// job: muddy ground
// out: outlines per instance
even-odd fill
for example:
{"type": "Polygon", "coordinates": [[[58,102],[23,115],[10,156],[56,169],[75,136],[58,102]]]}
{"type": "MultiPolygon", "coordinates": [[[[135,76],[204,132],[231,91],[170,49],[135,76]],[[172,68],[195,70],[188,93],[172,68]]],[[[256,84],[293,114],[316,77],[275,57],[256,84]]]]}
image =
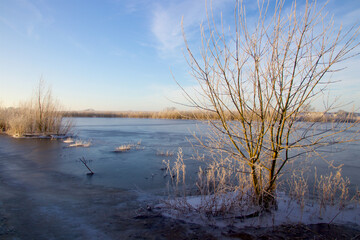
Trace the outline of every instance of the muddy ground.
{"type": "Polygon", "coordinates": [[[164,217],[158,213],[147,209],[147,205],[152,205],[156,203],[150,201],[146,194],[136,191],[96,186],[74,176],[43,168],[35,163],[19,155],[0,154],[0,239],[115,239],[360,239],[360,228],[356,226],[346,226],[321,224],[311,225],[289,225],[271,228],[259,228],[237,229],[232,227],[218,228],[211,226],[202,226],[164,217]]]}

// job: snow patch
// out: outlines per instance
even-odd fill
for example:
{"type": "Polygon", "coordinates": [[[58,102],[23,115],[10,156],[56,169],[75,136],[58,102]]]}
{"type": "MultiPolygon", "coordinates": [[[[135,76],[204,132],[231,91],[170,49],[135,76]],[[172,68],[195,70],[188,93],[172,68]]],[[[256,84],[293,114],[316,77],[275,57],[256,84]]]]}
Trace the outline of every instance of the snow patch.
{"type": "MultiPolygon", "coordinates": [[[[300,223],[307,224],[328,223],[360,225],[360,207],[355,203],[351,203],[344,207],[339,207],[338,205],[322,207],[317,203],[309,201],[302,207],[297,201],[292,199],[283,192],[277,194],[277,210],[259,212],[258,208],[246,206],[240,206],[233,212],[227,214],[215,216],[209,212],[204,212],[205,204],[209,204],[209,201],[214,201],[212,196],[195,196],[183,198],[178,198],[166,201],[154,207],[164,216],[202,225],[211,225],[219,227],[234,226],[239,228],[252,227],[271,227],[286,224],[296,224],[300,223]]],[[[221,207],[225,206],[224,201],[230,200],[234,198],[234,194],[229,194],[229,196],[223,197],[212,207],[221,207]]],[[[222,209],[210,209],[210,211],[217,212],[222,209]]]]}

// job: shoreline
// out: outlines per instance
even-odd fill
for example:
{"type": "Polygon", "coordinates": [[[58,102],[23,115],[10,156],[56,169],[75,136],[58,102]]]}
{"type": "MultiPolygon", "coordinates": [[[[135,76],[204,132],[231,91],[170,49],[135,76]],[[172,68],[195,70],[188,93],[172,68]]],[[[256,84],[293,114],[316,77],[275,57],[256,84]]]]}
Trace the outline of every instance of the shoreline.
{"type": "MultiPolygon", "coordinates": [[[[60,239],[64,238],[71,239],[171,239],[287,239],[295,238],[302,239],[351,239],[360,235],[360,226],[345,224],[291,224],[269,227],[252,227],[238,228],[231,225],[223,227],[218,227],[211,224],[195,224],[167,217],[157,210],[149,211],[147,205],[154,206],[159,200],[156,196],[132,190],[96,185],[74,175],[45,168],[47,163],[32,161],[37,158],[30,158],[28,153],[32,152],[33,148],[26,149],[24,153],[7,149],[0,146],[0,191],[5,194],[0,194],[0,239],[60,239]]],[[[9,140],[3,138],[4,143],[9,140]]]]}
{"type": "MultiPolygon", "coordinates": [[[[62,112],[64,117],[75,118],[125,118],[148,119],[157,119],[180,120],[217,120],[218,116],[213,113],[207,113],[200,111],[179,111],[175,110],[173,111],[66,111],[62,112]]],[[[346,116],[336,113],[308,112],[299,115],[296,121],[301,122],[356,122],[360,121],[360,113],[349,113],[348,112],[346,116]]],[[[229,115],[229,120],[235,120],[235,118],[229,115]]]]}

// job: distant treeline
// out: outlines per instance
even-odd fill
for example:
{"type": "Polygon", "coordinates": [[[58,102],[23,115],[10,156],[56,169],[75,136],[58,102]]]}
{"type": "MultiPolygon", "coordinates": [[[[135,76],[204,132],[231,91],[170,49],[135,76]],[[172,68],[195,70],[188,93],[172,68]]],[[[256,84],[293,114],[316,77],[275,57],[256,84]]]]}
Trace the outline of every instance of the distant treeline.
{"type": "Polygon", "coordinates": [[[211,118],[212,120],[217,118],[216,114],[212,113],[208,113],[197,111],[179,111],[173,110],[175,111],[71,111],[63,112],[63,117],[92,117],[115,118],[142,118],[165,119],[201,119],[203,120],[211,118]]]}
{"type": "MultiPolygon", "coordinates": [[[[154,111],[121,111],[117,112],[111,111],[59,111],[58,106],[47,98],[45,102],[41,102],[31,101],[17,108],[0,108],[0,132],[5,132],[14,136],[41,135],[62,135],[67,133],[71,129],[72,122],[69,118],[76,117],[130,118],[174,119],[210,120],[215,120],[219,119],[217,114],[213,112],[199,111],[180,111],[176,110],[154,111]],[[64,117],[68,117],[65,121],[64,117]]],[[[360,121],[360,115],[357,113],[351,113],[343,111],[339,111],[335,113],[311,112],[305,112],[298,115],[296,121],[311,122],[353,122],[360,121]]],[[[230,120],[240,120],[239,116],[228,112],[225,117],[230,120]]],[[[245,117],[249,120],[249,116],[245,117]]]]}
{"type": "MultiPolygon", "coordinates": [[[[71,111],[63,112],[63,117],[92,117],[115,118],[141,118],[164,119],[184,119],[201,120],[205,120],[209,119],[214,120],[218,119],[218,115],[214,112],[196,111],[181,111],[173,110],[169,111],[168,110],[164,111],[71,111]]],[[[319,122],[326,122],[343,121],[354,122],[360,120],[360,115],[357,113],[350,113],[341,110],[335,113],[311,112],[301,113],[296,120],[298,121],[319,122]]],[[[229,113],[227,117],[231,120],[236,120],[237,117],[229,113]]]]}

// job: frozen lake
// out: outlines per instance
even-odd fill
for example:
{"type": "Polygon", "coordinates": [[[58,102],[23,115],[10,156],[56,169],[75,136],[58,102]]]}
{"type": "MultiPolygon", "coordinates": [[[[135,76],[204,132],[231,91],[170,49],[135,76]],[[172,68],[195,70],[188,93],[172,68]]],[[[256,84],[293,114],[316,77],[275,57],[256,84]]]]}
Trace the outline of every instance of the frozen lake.
{"type": "MultiPolygon", "coordinates": [[[[4,135],[0,135],[0,238],[11,239],[191,239],[195,237],[201,239],[213,239],[222,238],[223,231],[233,231],[232,227],[225,229],[217,229],[160,216],[155,212],[147,211],[147,205],[157,203],[160,196],[166,196],[168,177],[164,179],[164,174],[162,161],[166,159],[175,160],[177,149],[182,147],[186,164],[187,179],[194,182],[199,162],[189,159],[192,153],[192,147],[189,141],[193,141],[192,134],[195,130],[199,134],[206,132],[206,125],[190,120],[123,119],[117,118],[77,118],[74,130],[78,140],[91,141],[92,145],[88,148],[72,147],[60,140],[32,139],[17,139],[4,135]],[[114,148],[124,144],[135,144],[139,148],[121,153],[114,153],[114,148]],[[82,157],[92,161],[88,164],[96,174],[91,177],[85,175],[88,171],[78,159],[82,157]],[[166,151],[173,152],[173,156],[162,156],[157,153],[166,151]]],[[[353,191],[360,183],[358,175],[360,168],[360,144],[355,142],[344,145],[343,151],[327,154],[328,160],[335,160],[337,164],[343,163],[343,175],[350,177],[353,191]]],[[[327,166],[323,161],[315,161],[319,172],[326,172],[327,166]]],[[[327,151],[338,151],[338,148],[328,148],[327,151]]]]}
{"type": "MultiPolygon", "coordinates": [[[[163,159],[170,160],[175,159],[179,146],[183,149],[186,158],[191,153],[192,147],[188,140],[192,138],[192,132],[197,131],[199,127],[195,121],[185,120],[126,119],[122,118],[74,118],[75,125],[73,132],[78,140],[91,141],[91,146],[87,148],[79,147],[68,147],[69,144],[64,143],[60,140],[32,139],[14,139],[4,135],[0,137],[0,151],[2,156],[11,155],[20,155],[39,169],[56,171],[72,175],[92,184],[125,189],[134,189],[146,191],[163,191],[167,181],[164,177],[163,164],[163,159]],[[115,147],[126,144],[133,144],[137,147],[126,152],[114,153],[115,147]],[[86,176],[87,169],[78,159],[82,157],[90,161],[89,166],[96,174],[91,177],[86,176]],[[175,154],[172,156],[163,156],[158,153],[167,151],[175,154]]],[[[198,163],[189,160],[189,172],[191,172],[191,166],[198,163]]]]}
{"type": "MultiPolygon", "coordinates": [[[[175,160],[177,151],[180,146],[183,150],[185,160],[190,158],[193,153],[191,142],[195,143],[192,133],[201,134],[206,131],[206,125],[200,122],[188,120],[140,119],[118,118],[74,118],[75,125],[73,132],[78,140],[91,141],[91,146],[87,148],[77,147],[70,147],[61,141],[53,141],[42,139],[15,139],[5,136],[0,136],[0,148],[1,156],[12,155],[19,155],[31,162],[34,167],[44,170],[50,170],[72,175],[87,183],[91,184],[130,190],[135,189],[143,191],[157,193],[166,192],[165,187],[168,180],[164,177],[163,160],[175,160]],[[90,178],[86,175],[88,171],[78,159],[82,157],[90,161],[89,166],[96,174],[90,178]],[[137,147],[126,152],[114,153],[115,148],[125,144],[133,144],[137,147]],[[174,156],[163,156],[158,152],[173,152],[174,156]]],[[[360,170],[360,142],[352,142],[340,147],[327,148],[326,156],[329,161],[334,160],[336,164],[343,164],[343,175],[349,177],[353,188],[360,185],[358,174],[360,170]]],[[[194,179],[199,163],[192,160],[187,160],[187,177],[194,179]]],[[[316,160],[315,165],[320,173],[327,171],[327,164],[321,160],[316,160]]]]}

